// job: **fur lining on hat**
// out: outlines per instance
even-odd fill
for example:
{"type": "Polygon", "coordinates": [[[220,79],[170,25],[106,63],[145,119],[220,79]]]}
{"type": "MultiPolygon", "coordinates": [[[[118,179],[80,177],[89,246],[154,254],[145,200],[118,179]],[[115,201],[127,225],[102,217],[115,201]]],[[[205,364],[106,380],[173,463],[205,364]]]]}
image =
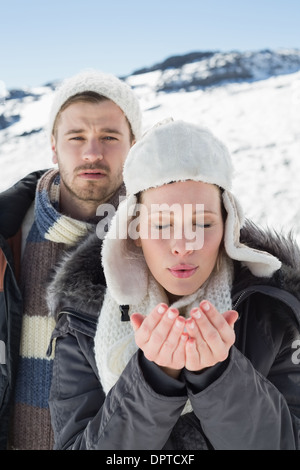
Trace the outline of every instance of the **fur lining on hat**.
{"type": "Polygon", "coordinates": [[[132,239],[127,236],[129,223],[132,218],[131,215],[136,205],[136,196],[132,195],[120,202],[118,209],[111,222],[110,228],[103,242],[102,251],[102,263],[107,285],[116,301],[121,305],[132,304],[139,303],[146,294],[148,286],[148,268],[140,249],[136,247],[132,239]]]}
{"type": "Polygon", "coordinates": [[[229,257],[242,262],[250,271],[254,275],[258,277],[271,277],[281,266],[281,262],[275,257],[267,252],[248,247],[240,242],[240,230],[244,222],[242,211],[240,205],[234,196],[229,191],[223,191],[223,203],[228,215],[225,223],[224,242],[225,249],[229,257]]]}

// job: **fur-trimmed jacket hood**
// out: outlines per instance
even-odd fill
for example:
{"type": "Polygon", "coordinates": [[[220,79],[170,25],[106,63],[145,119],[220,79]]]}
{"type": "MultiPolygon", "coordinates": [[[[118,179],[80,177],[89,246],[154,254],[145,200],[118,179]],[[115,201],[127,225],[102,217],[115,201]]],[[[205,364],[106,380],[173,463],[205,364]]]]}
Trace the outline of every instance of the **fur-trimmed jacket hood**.
{"type": "MultiPolygon", "coordinates": [[[[53,273],[51,282],[48,287],[47,298],[50,314],[57,318],[64,309],[71,309],[98,317],[106,288],[106,283],[101,264],[102,239],[101,241],[94,232],[88,234],[76,248],[67,252],[53,273]]],[[[300,249],[292,235],[284,236],[270,230],[264,230],[247,220],[241,231],[241,241],[249,247],[268,252],[279,259],[282,263],[281,268],[270,278],[260,278],[252,275],[248,269],[242,266],[240,262],[235,262],[235,273],[233,287],[233,296],[247,288],[262,285],[274,286],[293,295],[300,301],[300,249]]]]}

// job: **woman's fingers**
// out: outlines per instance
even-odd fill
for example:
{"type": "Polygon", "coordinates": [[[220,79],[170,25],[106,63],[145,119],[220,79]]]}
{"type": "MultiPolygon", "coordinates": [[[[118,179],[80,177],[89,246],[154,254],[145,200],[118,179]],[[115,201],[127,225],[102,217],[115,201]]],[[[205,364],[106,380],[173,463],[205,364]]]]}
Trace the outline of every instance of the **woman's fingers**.
{"type": "Polygon", "coordinates": [[[172,327],[169,332],[168,335],[162,345],[157,358],[157,363],[161,365],[167,361],[171,367],[171,365],[176,369],[180,369],[184,367],[185,361],[185,344],[187,336],[183,334],[185,326],[185,318],[178,316],[175,320],[172,327]]]}
{"type": "Polygon", "coordinates": [[[194,371],[199,371],[203,369],[202,363],[201,354],[197,346],[195,338],[189,338],[186,343],[186,349],[185,347],[186,355],[185,366],[187,370],[194,371]]]}
{"type": "Polygon", "coordinates": [[[131,321],[135,334],[135,339],[139,348],[143,350],[145,357],[163,367],[177,369],[185,367],[190,370],[202,370],[226,359],[230,348],[236,339],[233,326],[238,317],[238,312],[231,310],[221,315],[216,308],[207,301],[202,301],[198,308],[191,310],[191,317],[187,320],[179,316],[178,309],[170,308],[165,304],[158,304],[147,317],[138,313],[131,314],[131,321]]]}
{"type": "Polygon", "coordinates": [[[207,301],[202,301],[198,309],[191,310],[191,317],[186,323],[188,334],[194,341],[187,342],[187,360],[186,367],[192,370],[200,370],[205,367],[209,367],[217,363],[225,360],[228,356],[229,350],[235,340],[235,334],[232,327],[238,316],[237,312],[233,311],[226,312],[226,315],[220,314],[216,308],[207,301]]]}
{"type": "Polygon", "coordinates": [[[139,313],[133,313],[130,317],[130,319],[134,332],[137,331],[143,322],[145,318],[145,316],[139,313]]]}
{"type": "Polygon", "coordinates": [[[131,314],[133,328],[135,331],[135,339],[139,348],[143,350],[145,356],[150,360],[155,362],[160,365],[169,365],[172,361],[172,355],[179,343],[180,336],[183,331],[185,323],[184,319],[178,319],[179,315],[178,309],[170,308],[165,304],[159,304],[147,317],[143,317],[139,314],[131,314]]]}
{"type": "Polygon", "coordinates": [[[156,326],[161,320],[164,313],[168,310],[168,306],[162,303],[158,304],[148,316],[144,316],[138,313],[133,313],[130,318],[133,327],[135,331],[139,330],[139,336],[144,338],[144,342],[147,342],[153,330],[156,326]],[[143,321],[141,321],[141,317],[143,317],[143,321]]]}
{"type": "Polygon", "coordinates": [[[239,317],[239,315],[237,311],[233,310],[230,310],[223,313],[223,316],[226,320],[229,325],[233,328],[235,323],[239,317]]]}
{"type": "Polygon", "coordinates": [[[191,323],[190,327],[194,325],[199,328],[191,328],[191,336],[195,337],[199,330],[203,339],[209,344],[214,344],[215,342],[220,340],[225,343],[231,342],[234,337],[233,325],[238,317],[238,313],[232,310],[221,314],[219,312],[212,304],[207,301],[200,302],[199,308],[191,310],[191,316],[192,320],[188,320],[187,324],[191,323]]]}

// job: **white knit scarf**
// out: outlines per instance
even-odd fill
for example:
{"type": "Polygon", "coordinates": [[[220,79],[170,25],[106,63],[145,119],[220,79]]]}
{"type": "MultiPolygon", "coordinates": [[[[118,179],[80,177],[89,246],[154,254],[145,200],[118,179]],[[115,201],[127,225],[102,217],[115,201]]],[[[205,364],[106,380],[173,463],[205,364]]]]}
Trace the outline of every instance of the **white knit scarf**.
{"type": "MultiPolygon", "coordinates": [[[[130,322],[122,322],[119,306],[108,290],[107,290],[102,307],[97,327],[95,338],[95,352],[96,362],[102,386],[106,394],[107,394],[117,381],[130,359],[138,348],[135,342],[133,330],[130,322]]],[[[232,308],[231,295],[231,291],[233,275],[233,265],[231,260],[225,255],[222,259],[221,265],[219,271],[215,270],[210,277],[202,287],[192,294],[181,298],[171,306],[178,309],[181,315],[188,318],[191,309],[198,306],[200,301],[205,299],[210,301],[217,309],[221,313],[222,313],[232,308]]],[[[147,315],[152,311],[157,304],[163,302],[168,304],[168,299],[164,290],[149,273],[148,280],[148,291],[146,295],[139,305],[129,305],[129,315],[135,312],[147,315]]],[[[188,400],[183,412],[191,411],[191,406],[188,400]]]]}

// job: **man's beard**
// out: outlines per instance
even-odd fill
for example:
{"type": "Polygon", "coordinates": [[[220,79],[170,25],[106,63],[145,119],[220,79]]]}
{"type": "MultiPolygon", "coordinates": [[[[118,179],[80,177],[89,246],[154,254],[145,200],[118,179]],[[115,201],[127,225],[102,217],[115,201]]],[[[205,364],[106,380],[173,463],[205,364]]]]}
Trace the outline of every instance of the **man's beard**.
{"type": "Polygon", "coordinates": [[[98,205],[101,203],[105,202],[112,196],[122,183],[122,170],[115,176],[113,182],[111,182],[109,169],[105,166],[97,164],[99,165],[83,165],[74,169],[72,179],[64,172],[63,167],[60,172],[61,181],[67,191],[77,200],[85,202],[93,202],[98,205]],[[95,170],[104,171],[106,176],[103,181],[99,180],[95,181],[89,180],[91,181],[86,180],[84,187],[76,184],[77,174],[83,170],[95,170]]]}

